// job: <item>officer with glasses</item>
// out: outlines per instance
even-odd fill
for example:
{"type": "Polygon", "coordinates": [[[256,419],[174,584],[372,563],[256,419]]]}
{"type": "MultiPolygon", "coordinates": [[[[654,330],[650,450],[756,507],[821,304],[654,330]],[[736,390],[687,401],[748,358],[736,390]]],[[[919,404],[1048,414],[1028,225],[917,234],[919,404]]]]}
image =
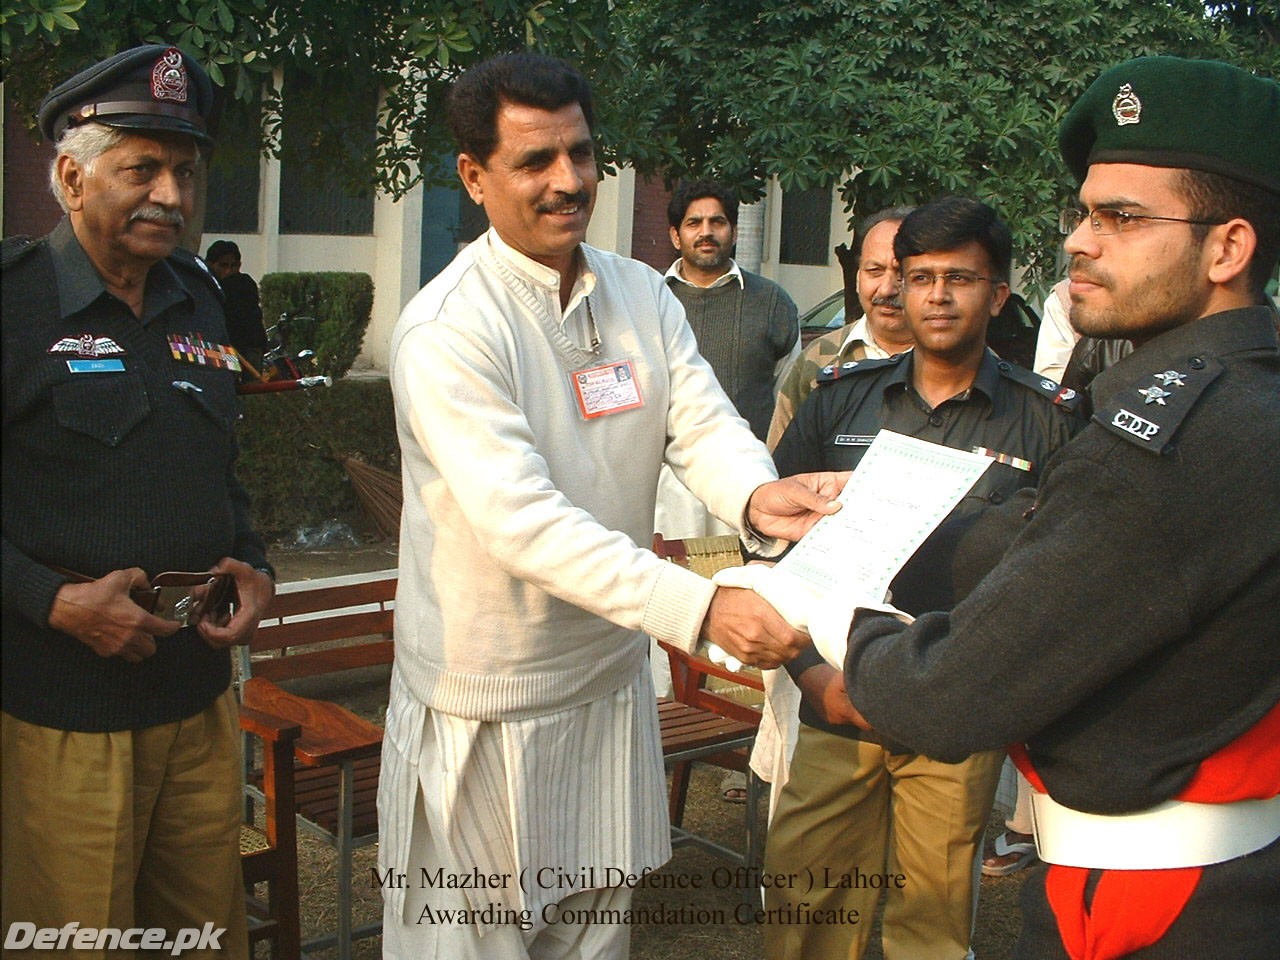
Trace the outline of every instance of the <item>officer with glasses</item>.
{"type": "Polygon", "coordinates": [[[1280,260],[1280,84],[1223,63],[1152,56],[1106,70],[1067,113],[1059,147],[1079,186],[1079,207],[1064,212],[1072,325],[1085,336],[1133,342],[1134,350],[1093,380],[1093,420],[1048,466],[1036,497],[984,515],[961,543],[950,569],[981,582],[948,615],[932,614],[909,623],[890,615],[857,612],[849,632],[844,680],[851,703],[883,734],[945,761],[1007,744],[1032,786],[1038,853],[1043,863],[1024,888],[1019,957],[1164,960],[1226,953],[1245,960],[1274,957],[1280,938],[1280,546],[1280,364],[1275,315],[1263,293],[1280,260]]]}
{"type": "MultiPolygon", "coordinates": [[[[810,647],[786,668],[803,696],[794,757],[771,824],[765,859],[766,873],[841,876],[856,871],[888,882],[836,884],[817,889],[765,888],[766,906],[780,917],[795,916],[802,900],[828,915],[858,917],[858,923],[776,923],[765,927],[765,954],[775,960],[863,956],[878,901],[885,895],[883,941],[886,960],[960,960],[969,950],[977,888],[975,868],[1003,760],[1004,749],[985,749],[957,762],[943,762],[861,722],[847,699],[841,674],[810,647]]],[[[990,207],[970,198],[948,197],[920,207],[901,221],[892,246],[903,275],[902,307],[915,349],[883,360],[860,360],[826,368],[774,451],[776,465],[784,472],[855,468],[880,428],[958,449],[987,451],[996,461],[951,515],[957,524],[1037,483],[1045,464],[1079,429],[1071,399],[1053,383],[996,356],[986,345],[987,326],[1009,297],[1012,235],[990,207]]],[[[946,532],[919,550],[891,585],[895,604],[915,614],[950,609],[956,598],[949,572],[931,560],[946,532]]]]}

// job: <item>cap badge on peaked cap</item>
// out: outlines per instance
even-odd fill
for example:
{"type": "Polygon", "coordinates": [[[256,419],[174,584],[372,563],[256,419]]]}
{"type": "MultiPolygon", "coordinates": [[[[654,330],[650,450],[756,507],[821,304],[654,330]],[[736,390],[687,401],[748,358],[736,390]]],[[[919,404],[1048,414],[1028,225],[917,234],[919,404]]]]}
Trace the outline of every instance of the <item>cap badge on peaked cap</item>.
{"type": "Polygon", "coordinates": [[[182,103],[186,103],[188,98],[188,79],[181,52],[175,47],[168,47],[159,58],[152,69],[151,80],[151,90],[153,99],[182,103]]]}

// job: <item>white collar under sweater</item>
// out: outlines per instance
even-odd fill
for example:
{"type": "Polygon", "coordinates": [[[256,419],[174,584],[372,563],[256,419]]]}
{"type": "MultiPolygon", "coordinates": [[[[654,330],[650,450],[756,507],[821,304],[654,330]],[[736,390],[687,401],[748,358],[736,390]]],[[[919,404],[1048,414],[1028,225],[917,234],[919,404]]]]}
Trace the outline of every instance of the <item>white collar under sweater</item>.
{"type": "MultiPolygon", "coordinates": [[[[578,272],[567,306],[560,314],[560,324],[566,335],[581,347],[588,350],[597,334],[592,328],[591,310],[577,311],[578,307],[587,303],[587,298],[595,288],[596,279],[580,249],[574,252],[578,266],[578,272]]],[[[558,271],[534,260],[513,248],[502,239],[495,229],[491,227],[485,236],[494,254],[530,282],[558,292],[560,287],[560,276],[558,271]]],[[[558,295],[551,300],[556,308],[560,305],[558,295]]]]}
{"type": "Polygon", "coordinates": [[[711,289],[728,284],[736,279],[741,288],[746,285],[740,268],[736,261],[730,258],[728,271],[706,286],[695,284],[683,276],[683,258],[677,258],[665,274],[664,278],[673,278],[690,286],[706,289],[711,289]]]}

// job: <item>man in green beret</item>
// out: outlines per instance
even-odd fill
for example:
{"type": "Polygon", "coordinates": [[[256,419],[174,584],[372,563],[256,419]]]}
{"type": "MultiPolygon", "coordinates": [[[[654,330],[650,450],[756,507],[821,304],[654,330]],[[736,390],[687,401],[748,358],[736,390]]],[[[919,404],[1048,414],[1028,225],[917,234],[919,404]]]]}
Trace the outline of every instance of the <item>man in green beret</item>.
{"type": "Polygon", "coordinates": [[[1274,957],[1280,934],[1280,544],[1280,365],[1275,316],[1263,293],[1280,257],[1280,84],[1222,63],[1146,57],[1105,71],[1069,112],[1060,132],[1061,151],[1080,184],[1077,205],[1061,215],[1070,263],[1071,323],[1087,336],[1130,339],[1137,349],[1093,380],[1094,419],[1048,464],[1037,495],[983,514],[962,539],[953,561],[958,585],[975,584],[951,614],[929,613],[912,622],[866,608],[878,598],[845,598],[854,622],[834,608],[813,611],[809,625],[816,639],[846,641],[845,688],[853,706],[881,734],[943,761],[1007,745],[1032,785],[1040,868],[1028,881],[1017,957],[1082,960],[1274,957]]]}
{"type": "Polygon", "coordinates": [[[228,341],[221,292],[203,264],[176,245],[195,201],[194,177],[213,104],[213,85],[200,65],[175,47],[137,47],[94,65],[53,90],[39,109],[41,131],[56,149],[49,182],[66,216],[46,238],[5,240],[3,252],[3,900],[6,952],[54,944],[61,955],[108,956],[135,945],[181,944],[195,956],[245,957],[248,951],[239,847],[242,772],[229,647],[248,642],[275,589],[263,542],[250,527],[247,496],[235,477],[236,360],[228,341]],[[165,571],[191,571],[197,584],[234,582],[236,607],[165,611],[151,585],[165,571]]]}

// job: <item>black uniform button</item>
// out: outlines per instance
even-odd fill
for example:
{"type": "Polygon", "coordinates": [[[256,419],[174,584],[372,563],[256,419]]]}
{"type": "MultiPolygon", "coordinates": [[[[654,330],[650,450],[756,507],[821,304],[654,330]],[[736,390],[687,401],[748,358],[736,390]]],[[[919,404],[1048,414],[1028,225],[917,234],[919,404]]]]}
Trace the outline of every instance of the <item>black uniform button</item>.
{"type": "Polygon", "coordinates": [[[1006,361],[999,361],[997,365],[999,370],[1006,372],[1012,369],[1012,365],[1006,361]]]}
{"type": "Polygon", "coordinates": [[[1206,365],[1204,358],[1199,356],[1197,356],[1190,359],[1189,364],[1191,368],[1199,370],[1204,368],[1206,365]]]}
{"type": "Polygon", "coordinates": [[[1003,493],[997,490],[990,493],[989,498],[990,503],[997,505],[1003,503],[1005,499],[1005,497],[1003,493]]]}
{"type": "Polygon", "coordinates": [[[944,421],[943,417],[937,414],[932,414],[929,419],[930,424],[935,427],[940,427],[943,425],[944,421]]]}

